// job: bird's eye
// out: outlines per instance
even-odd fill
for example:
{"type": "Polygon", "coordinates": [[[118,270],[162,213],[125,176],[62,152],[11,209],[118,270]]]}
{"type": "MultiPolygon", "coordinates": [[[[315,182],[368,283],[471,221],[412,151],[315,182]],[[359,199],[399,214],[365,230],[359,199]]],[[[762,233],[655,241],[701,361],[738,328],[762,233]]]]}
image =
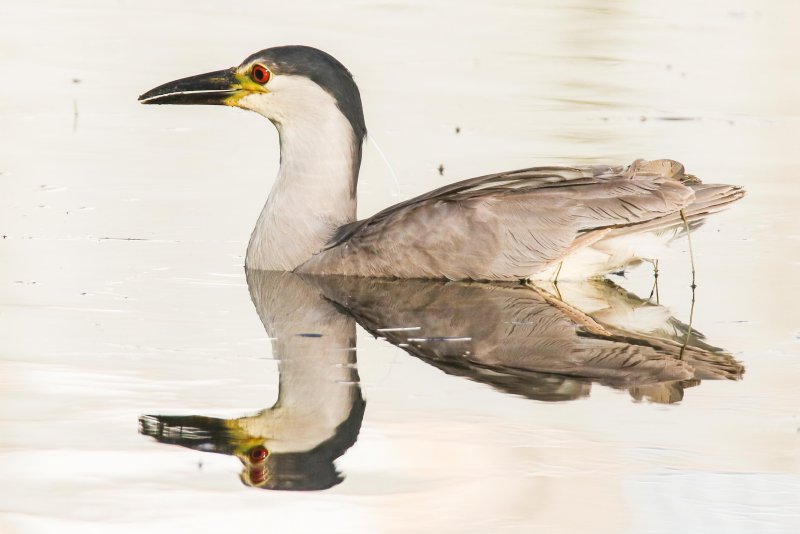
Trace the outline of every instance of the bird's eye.
{"type": "Polygon", "coordinates": [[[249,451],[250,460],[255,463],[262,462],[266,459],[269,454],[266,448],[261,446],[257,446],[249,451]]]}
{"type": "Polygon", "coordinates": [[[250,75],[252,80],[260,84],[265,84],[269,81],[271,77],[271,72],[264,66],[259,64],[255,64],[251,69],[250,75]]]}

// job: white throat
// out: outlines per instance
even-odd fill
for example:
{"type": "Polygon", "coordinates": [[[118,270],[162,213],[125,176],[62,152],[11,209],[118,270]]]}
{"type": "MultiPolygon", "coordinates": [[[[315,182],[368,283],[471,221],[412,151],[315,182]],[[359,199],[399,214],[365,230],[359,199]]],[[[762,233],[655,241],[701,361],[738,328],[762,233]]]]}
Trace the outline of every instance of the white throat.
{"type": "Polygon", "coordinates": [[[269,85],[271,93],[248,96],[240,101],[239,106],[258,112],[271,120],[279,131],[281,162],[276,180],[251,236],[246,256],[246,266],[251,269],[292,271],[321,249],[340,226],[355,220],[356,212],[355,189],[360,158],[360,139],[355,139],[351,125],[339,109],[331,95],[307,78],[296,76],[279,76],[269,85]]]}

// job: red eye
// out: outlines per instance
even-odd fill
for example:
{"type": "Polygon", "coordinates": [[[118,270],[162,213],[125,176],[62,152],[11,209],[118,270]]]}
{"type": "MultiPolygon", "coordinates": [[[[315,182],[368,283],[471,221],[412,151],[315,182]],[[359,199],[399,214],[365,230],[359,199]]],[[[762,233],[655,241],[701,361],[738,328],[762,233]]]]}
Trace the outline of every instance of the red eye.
{"type": "Polygon", "coordinates": [[[260,84],[266,84],[270,80],[271,74],[267,68],[259,64],[257,64],[252,67],[250,75],[253,80],[254,81],[260,84]]]}
{"type": "Polygon", "coordinates": [[[251,461],[255,463],[262,462],[268,457],[269,453],[265,448],[261,446],[257,446],[250,450],[249,454],[251,461]]]}

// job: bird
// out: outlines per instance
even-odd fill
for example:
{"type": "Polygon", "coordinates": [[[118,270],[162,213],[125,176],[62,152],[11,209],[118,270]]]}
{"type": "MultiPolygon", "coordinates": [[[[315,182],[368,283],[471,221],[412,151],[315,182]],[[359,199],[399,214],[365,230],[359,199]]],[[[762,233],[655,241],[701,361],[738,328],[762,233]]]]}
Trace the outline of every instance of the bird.
{"type": "Polygon", "coordinates": [[[324,275],[493,281],[597,278],[645,261],[656,261],[668,243],[700,226],[706,217],[729,206],[746,194],[740,186],[703,183],[673,159],[637,160],[627,166],[593,165],[535,167],[477,177],[450,184],[387,208],[364,220],[356,220],[356,194],[363,145],[367,132],[359,89],[350,71],[330,54],[310,46],[293,45],[268,48],[248,56],[239,66],[167,82],[139,96],[142,104],[225,105],[255,112],[269,119],[277,129],[280,143],[280,164],[277,176],[248,243],[245,259],[246,268],[324,275]]]}

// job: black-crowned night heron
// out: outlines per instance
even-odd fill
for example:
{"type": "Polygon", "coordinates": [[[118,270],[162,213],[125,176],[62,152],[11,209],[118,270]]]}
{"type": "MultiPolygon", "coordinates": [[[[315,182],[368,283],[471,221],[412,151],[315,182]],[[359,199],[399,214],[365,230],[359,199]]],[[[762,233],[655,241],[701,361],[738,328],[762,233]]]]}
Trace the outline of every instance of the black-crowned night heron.
{"type": "Polygon", "coordinates": [[[356,187],[366,129],[359,91],[349,71],[329,54],[303,45],[269,48],[250,56],[237,67],[177,80],[144,93],[139,100],[147,104],[222,104],[255,111],[272,121],[279,133],[281,160],[278,176],[248,244],[246,266],[255,269],[381,277],[495,280],[545,279],[556,273],[563,278],[582,278],[604,274],[646,259],[657,259],[662,245],[743,196],[744,191],[736,186],[703,184],[674,160],[636,161],[628,167],[595,166],[539,167],[490,175],[455,183],[386,209],[367,219],[356,221],[356,187]]]}

